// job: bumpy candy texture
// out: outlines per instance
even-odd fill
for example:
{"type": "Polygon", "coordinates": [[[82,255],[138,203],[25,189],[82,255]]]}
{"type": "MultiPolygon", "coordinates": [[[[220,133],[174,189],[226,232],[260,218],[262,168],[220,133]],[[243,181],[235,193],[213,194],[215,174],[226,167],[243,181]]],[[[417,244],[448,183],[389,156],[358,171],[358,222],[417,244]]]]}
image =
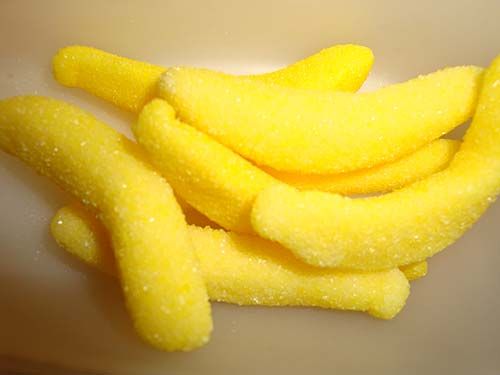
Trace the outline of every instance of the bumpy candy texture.
{"type": "Polygon", "coordinates": [[[177,120],[171,105],[160,99],[156,99],[145,106],[133,128],[134,133],[138,141],[145,149],[153,163],[172,186],[179,196],[213,221],[227,229],[242,233],[253,233],[250,221],[250,211],[256,197],[264,188],[280,183],[238,155],[199,131],[177,120]]]}
{"type": "MultiPolygon", "coordinates": [[[[267,187],[279,183],[241,157],[204,134],[176,120],[173,109],[164,100],[156,99],[144,107],[133,130],[139,142],[149,154],[150,158],[173,187],[178,195],[223,227],[240,232],[252,232],[250,221],[250,211],[256,196],[267,187]]],[[[189,206],[183,202],[182,207],[186,215],[188,222],[203,226],[215,226],[189,206]]]]}
{"type": "MultiPolygon", "coordinates": [[[[53,67],[56,80],[65,86],[81,88],[128,111],[139,112],[146,103],[156,96],[156,87],[161,74],[168,69],[119,56],[90,47],[82,46],[68,46],[58,51],[53,60],[53,67]]],[[[350,45],[340,45],[325,49],[316,54],[278,71],[261,75],[247,76],[251,79],[292,87],[300,87],[312,89],[324,89],[350,91],[356,91],[362,84],[366,78],[373,63],[373,55],[370,49],[362,46],[350,45]]]]}
{"type": "Polygon", "coordinates": [[[136,328],[142,338],[159,348],[167,350],[188,350],[200,346],[208,340],[212,327],[208,297],[191,245],[183,215],[170,187],[143,159],[141,151],[137,146],[115,131],[81,110],[66,103],[41,97],[19,97],[0,101],[0,148],[20,158],[40,173],[49,177],[84,203],[97,211],[110,233],[126,302],[136,328]]]}
{"type": "Polygon", "coordinates": [[[277,170],[305,173],[329,174],[345,172],[374,166],[397,159],[414,151],[461,124],[470,117],[475,106],[482,69],[474,67],[457,67],[446,69],[399,84],[392,85],[371,93],[358,94],[330,91],[304,90],[272,85],[245,78],[231,76],[203,69],[189,68],[171,68],[163,74],[159,84],[159,95],[170,102],[182,120],[208,134],[250,160],[277,170]]]}
{"type": "Polygon", "coordinates": [[[134,112],[140,111],[144,105],[156,95],[156,88],[158,80],[165,68],[129,59],[108,53],[94,48],[82,46],[70,46],[60,49],[53,59],[53,65],[54,75],[57,81],[65,86],[81,88],[90,93],[106,100],[121,108],[134,112]]]}
{"type": "MultiPolygon", "coordinates": [[[[298,261],[280,246],[254,236],[236,234],[214,229],[189,226],[189,232],[205,283],[211,300],[242,305],[291,306],[313,306],[334,309],[365,311],[374,316],[384,319],[391,319],[402,309],[409,294],[409,284],[402,272],[398,269],[372,273],[348,273],[335,270],[326,270],[308,266],[298,261]]],[[[87,263],[112,275],[116,272],[113,263],[103,260],[108,259],[111,252],[106,231],[95,217],[80,206],[74,205],[61,209],[52,220],[52,233],[57,242],[64,248],[87,263]]]]}
{"type": "Polygon", "coordinates": [[[52,219],[50,228],[52,235],[58,244],[70,253],[80,258],[83,262],[93,265],[102,272],[112,275],[117,274],[115,257],[113,255],[111,239],[105,226],[97,219],[98,213],[88,207],[83,206],[80,202],[73,202],[73,203],[60,209],[52,219]],[[99,251],[99,249],[107,249],[107,251],[99,251]]]}
{"type": "MultiPolygon", "coordinates": [[[[53,63],[55,76],[58,81],[66,86],[82,88],[91,93],[107,100],[122,108],[137,112],[155,95],[156,84],[164,68],[114,55],[94,48],[81,46],[70,46],[62,49],[55,55],[53,63]]],[[[446,150],[452,150],[440,145],[418,150],[415,156],[410,155],[385,166],[379,166],[350,174],[329,176],[290,174],[269,170],[271,174],[297,187],[349,194],[360,194],[381,191],[386,191],[403,186],[437,170],[445,164],[446,150]]],[[[292,87],[314,89],[356,91],[366,78],[373,61],[373,55],[368,48],[354,45],[339,45],[322,50],[318,53],[278,71],[250,77],[256,80],[292,87]]],[[[193,214],[194,220],[197,221],[201,216],[193,214]]],[[[189,222],[191,214],[186,215],[189,222]]]]}
{"type": "MultiPolygon", "coordinates": [[[[235,153],[204,134],[176,119],[173,109],[163,100],[156,99],[145,107],[133,129],[138,141],[149,154],[152,161],[180,197],[215,222],[227,229],[245,233],[253,232],[250,223],[250,211],[254,200],[259,192],[271,185],[279,182],[235,153]]],[[[411,176],[416,179],[419,174],[429,173],[448,163],[458,144],[454,141],[440,140],[400,162],[395,166],[388,165],[379,167],[376,171],[368,170],[349,177],[341,177],[337,180],[330,176],[319,176],[310,184],[316,187],[321,184],[315,182],[323,177],[324,187],[333,185],[342,186],[351,193],[357,193],[384,190],[409,181],[402,176],[411,176]]]]}
{"type": "Polygon", "coordinates": [[[269,168],[263,169],[279,180],[302,190],[315,190],[331,192],[347,195],[366,194],[391,191],[402,187],[424,178],[447,167],[458,149],[460,142],[452,140],[439,139],[404,157],[395,161],[370,168],[346,173],[329,175],[313,174],[300,174],[273,170],[269,168]]]}
{"type": "Polygon", "coordinates": [[[500,58],[496,58],[486,73],[474,118],[461,146],[447,169],[398,191],[377,197],[354,199],[324,192],[301,192],[283,185],[270,187],[258,195],[252,211],[252,223],[257,232],[264,237],[279,242],[309,263],[322,266],[335,266],[359,270],[378,270],[422,261],[440,251],[458,239],[480,216],[495,199],[500,189],[500,58]]]}
{"type": "Polygon", "coordinates": [[[331,47],[274,73],[238,77],[201,69],[161,67],[116,56],[90,47],[74,46],[61,49],[53,60],[55,78],[62,84],[83,89],[134,113],[142,112],[132,130],[154,165],[171,184],[184,202],[182,209],[191,222],[247,233],[255,232],[274,242],[254,236],[205,227],[188,226],[169,184],[145,161],[144,150],[74,106],[41,97],[21,97],[0,101],[0,148],[32,165],[38,172],[48,176],[81,201],[59,211],[51,224],[52,234],[62,247],[100,270],[119,277],[134,324],[142,338],[163,350],[191,350],[207,342],[212,328],[208,299],[244,305],[290,306],[295,305],[362,311],[383,319],[391,319],[402,309],[409,293],[409,282],[428,273],[426,259],[454,241],[479,218],[500,191],[500,57],[487,71],[475,116],[461,147],[457,141],[435,140],[472,116],[483,71],[475,67],[450,68],[367,94],[353,94],[366,78],[374,59],[370,49],[353,44],[331,47]],[[362,194],[399,190],[383,196],[355,199],[331,193],[362,194]],[[152,100],[158,94],[170,102],[152,100]],[[176,120],[174,109],[186,124],[176,120]],[[264,171],[243,158],[262,166],[264,171]]]}
{"type": "Polygon", "coordinates": [[[277,181],[241,157],[201,132],[177,120],[171,106],[163,100],[157,98],[145,106],[133,128],[134,135],[141,146],[145,149],[153,163],[170,184],[179,196],[206,216],[226,229],[242,232],[252,232],[250,221],[250,213],[253,202],[259,192],[277,181]]]}
{"type": "Polygon", "coordinates": [[[351,92],[357,91],[365,81],[372,67],[374,58],[371,50],[366,47],[355,45],[339,45],[324,49],[318,53],[277,71],[259,75],[247,76],[258,81],[294,88],[321,90],[333,90],[351,92]]]}

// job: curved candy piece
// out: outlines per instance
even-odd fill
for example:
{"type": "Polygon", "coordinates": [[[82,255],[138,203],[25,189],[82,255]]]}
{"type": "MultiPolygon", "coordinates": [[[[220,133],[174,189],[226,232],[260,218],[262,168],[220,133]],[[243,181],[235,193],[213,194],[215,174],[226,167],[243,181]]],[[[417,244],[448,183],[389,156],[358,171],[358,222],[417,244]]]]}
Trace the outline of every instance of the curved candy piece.
{"type": "MultiPolygon", "coordinates": [[[[384,319],[391,319],[401,310],[409,293],[409,283],[398,269],[374,273],[360,273],[356,274],[310,267],[298,261],[280,246],[253,236],[235,234],[219,230],[189,226],[189,232],[211,300],[242,305],[289,306],[313,306],[325,308],[366,311],[372,315],[384,319]]],[[[110,251],[107,233],[98,220],[80,206],[73,205],[59,210],[53,219],[51,227],[53,236],[61,246],[87,263],[111,274],[116,272],[112,263],[103,260],[109,258],[110,251]]]]}
{"type": "Polygon", "coordinates": [[[372,93],[356,94],[339,92],[296,89],[272,85],[202,69],[188,68],[171,68],[163,74],[159,84],[159,95],[168,100],[182,120],[208,134],[248,159],[277,170],[304,173],[329,174],[346,172],[374,166],[397,159],[414,151],[461,124],[470,117],[474,109],[482,70],[476,67],[457,67],[446,69],[399,84],[386,87],[372,93]]]}
{"type": "MultiPolygon", "coordinates": [[[[279,182],[232,151],[201,132],[175,119],[174,110],[162,99],[155,99],[145,107],[133,129],[138,141],[150,155],[152,161],[182,199],[226,229],[242,233],[252,233],[250,218],[251,207],[258,193],[271,185],[279,182]]],[[[429,150],[422,151],[393,167],[380,167],[381,172],[367,171],[338,183],[353,192],[391,186],[395,186],[404,175],[408,176],[410,168],[422,174],[427,167],[423,163],[433,164],[432,170],[438,165],[431,158],[439,158],[441,163],[452,154],[456,146],[456,142],[443,140],[429,146],[429,150]]],[[[192,222],[188,215],[188,222],[192,222]]]]}
{"type": "Polygon", "coordinates": [[[96,209],[110,232],[115,255],[118,261],[120,277],[127,305],[136,328],[141,337],[158,348],[169,350],[190,350],[207,342],[212,326],[207,293],[188,237],[187,226],[170,186],[143,160],[141,150],[126,138],[78,108],[62,102],[42,97],[17,97],[0,101],[0,147],[17,156],[40,173],[49,177],[80,200],[96,209]]]}
{"type": "Polygon", "coordinates": [[[156,96],[157,84],[158,80],[165,68],[142,62],[129,59],[108,53],[94,48],[82,46],[69,46],[59,50],[53,59],[53,68],[55,79],[64,86],[81,88],[94,95],[110,102],[123,109],[133,112],[139,112],[146,103],[156,96]]]}
{"type": "Polygon", "coordinates": [[[264,237],[281,243],[310,264],[324,266],[333,266],[359,270],[375,270],[395,267],[421,261],[435,254],[458,239],[480,216],[496,198],[500,188],[500,56],[493,63],[486,73],[475,116],[460,148],[448,168],[443,171],[398,191],[381,196],[361,199],[353,199],[329,193],[317,192],[301,192],[283,185],[270,187],[258,195],[252,211],[252,223],[257,232],[264,237]]]}
{"type": "Polygon", "coordinates": [[[59,209],[52,219],[50,226],[51,233],[58,244],[72,254],[78,257],[84,262],[92,265],[99,269],[100,271],[113,276],[117,274],[115,257],[113,255],[112,243],[105,226],[97,218],[98,214],[89,207],[85,208],[81,203],[75,201],[69,205],[59,209]],[[98,249],[105,249],[108,251],[101,251],[98,249]]]}
{"type": "Polygon", "coordinates": [[[134,134],[139,144],[145,149],[156,168],[167,180],[179,196],[196,209],[226,229],[247,233],[253,232],[250,223],[250,213],[253,202],[258,193],[267,187],[278,182],[270,176],[241,157],[201,132],[177,120],[171,106],[163,100],[155,99],[145,106],[133,128],[134,134]]]}
{"type": "MultiPolygon", "coordinates": [[[[121,108],[134,112],[139,112],[145,104],[155,96],[157,83],[165,68],[115,55],[94,48],[82,46],[68,46],[58,51],[53,60],[53,67],[56,80],[65,86],[81,88],[90,93],[111,102],[121,108]]],[[[338,45],[323,50],[286,68],[268,74],[248,76],[252,79],[292,87],[336,90],[355,91],[359,88],[366,78],[373,63],[373,54],[367,47],[352,45],[338,45]]]]}
{"type": "Polygon", "coordinates": [[[408,280],[411,281],[416,280],[423,277],[427,275],[428,269],[428,265],[426,261],[422,261],[420,262],[414,263],[404,266],[399,267],[400,269],[408,280]]]}
{"type": "Polygon", "coordinates": [[[294,88],[320,90],[330,90],[350,92],[355,92],[359,89],[366,79],[372,67],[374,58],[372,52],[369,48],[357,45],[348,44],[346,45],[338,45],[324,49],[317,53],[286,67],[273,72],[258,75],[246,76],[259,81],[294,88]]]}
{"type": "Polygon", "coordinates": [[[446,139],[439,139],[425,146],[413,153],[398,160],[370,168],[341,174],[329,175],[322,175],[300,174],[276,171],[269,168],[263,169],[279,180],[302,190],[314,190],[338,193],[346,195],[365,194],[392,191],[422,179],[446,168],[459,148],[460,142],[446,139]]]}

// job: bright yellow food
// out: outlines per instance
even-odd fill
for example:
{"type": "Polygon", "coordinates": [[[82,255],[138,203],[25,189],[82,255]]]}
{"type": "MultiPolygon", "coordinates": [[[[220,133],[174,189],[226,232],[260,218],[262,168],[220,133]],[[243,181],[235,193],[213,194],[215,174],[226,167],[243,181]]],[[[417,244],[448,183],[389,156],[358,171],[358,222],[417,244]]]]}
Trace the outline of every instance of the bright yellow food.
{"type": "MultiPolygon", "coordinates": [[[[179,196],[206,216],[226,229],[244,233],[253,233],[250,222],[250,209],[257,194],[265,188],[279,182],[232,151],[204,134],[176,119],[173,109],[163,100],[156,99],[145,107],[134,130],[136,138],[149,154],[154,164],[172,186],[179,196]]],[[[430,173],[450,160],[457,147],[456,141],[439,140],[422,150],[408,157],[392,166],[388,165],[360,173],[353,173],[351,177],[340,178],[337,182],[330,176],[324,176],[324,185],[312,182],[310,187],[344,187],[344,193],[353,194],[388,189],[410,181],[425,173],[430,173]]],[[[322,176],[317,176],[317,182],[322,176]]]]}
{"type": "Polygon", "coordinates": [[[279,180],[302,190],[315,190],[331,192],[347,195],[366,194],[391,191],[403,187],[439,171],[447,167],[458,149],[460,142],[452,140],[439,139],[425,146],[413,153],[398,160],[370,168],[341,174],[328,175],[308,174],[301,174],[276,171],[269,168],[263,169],[279,180]]]}
{"type": "Polygon", "coordinates": [[[323,50],[313,55],[284,68],[273,72],[259,75],[247,76],[249,78],[268,83],[294,88],[321,90],[333,90],[351,92],[357,91],[365,81],[372,67],[374,58],[372,52],[369,48],[362,46],[349,44],[347,45],[337,45],[323,50]]]}
{"type": "MultiPolygon", "coordinates": [[[[235,234],[219,230],[189,226],[189,232],[211,300],[246,305],[288,306],[293,305],[363,311],[380,318],[389,319],[395,316],[403,306],[409,293],[409,283],[398,269],[373,273],[348,273],[311,267],[298,261],[280,246],[253,236],[235,234]]],[[[103,262],[111,252],[108,244],[107,233],[98,220],[79,206],[72,206],[61,209],[52,220],[52,235],[61,246],[87,263],[111,274],[116,272],[111,262],[103,262]]]]}
{"type": "Polygon", "coordinates": [[[462,144],[448,168],[443,171],[398,191],[377,197],[354,199],[324,192],[300,192],[293,188],[282,185],[272,186],[258,195],[252,211],[252,223],[255,230],[264,237],[280,243],[311,264],[322,266],[333,266],[359,270],[375,270],[395,267],[422,261],[440,251],[460,237],[480,216],[495,199],[500,189],[500,56],[493,63],[486,73],[475,116],[462,144]]]}
{"type": "Polygon", "coordinates": [[[422,261],[420,262],[414,263],[404,266],[399,267],[400,269],[404,274],[406,278],[410,281],[412,281],[423,277],[427,275],[428,269],[428,265],[426,261],[422,261]]]}
{"type": "MultiPolygon", "coordinates": [[[[139,112],[145,104],[155,96],[157,83],[162,73],[168,69],[150,64],[133,60],[108,53],[94,48],[82,46],[70,46],[61,49],[54,57],[53,62],[54,75],[57,81],[65,86],[81,88],[128,111],[139,112]]],[[[356,91],[366,79],[373,63],[373,55],[370,49],[362,46],[352,45],[340,45],[329,48],[278,71],[262,75],[248,76],[252,79],[292,87],[352,91],[356,91]]]]}
{"type": "Polygon", "coordinates": [[[38,172],[49,177],[84,203],[97,210],[110,233],[125,298],[135,326],[141,337],[158,348],[168,350],[190,350],[207,342],[212,328],[207,292],[192,249],[183,215],[170,187],[143,159],[141,150],[123,136],[78,108],[62,102],[41,97],[28,96],[8,99],[0,101],[0,147],[23,160],[38,172]]]}
{"type": "Polygon", "coordinates": [[[171,106],[163,100],[155,99],[145,106],[133,128],[134,134],[138,142],[148,153],[152,162],[182,199],[212,220],[227,229],[245,233],[251,233],[250,213],[253,202],[258,193],[268,186],[278,182],[270,176],[241,157],[201,132],[177,120],[171,106]]]}
{"type": "Polygon", "coordinates": [[[470,66],[449,68],[399,84],[386,87],[372,93],[357,94],[329,91],[303,90],[272,85],[248,79],[196,68],[171,68],[163,74],[159,84],[159,95],[168,100],[182,120],[208,134],[248,159],[277,170],[302,173],[330,174],[346,172],[374,166],[395,160],[414,151],[461,124],[470,117],[475,107],[482,69],[470,66]]]}
{"type": "Polygon", "coordinates": [[[65,86],[81,88],[92,94],[108,101],[123,109],[134,112],[139,112],[146,103],[156,96],[156,88],[158,80],[165,68],[129,59],[108,53],[94,48],[82,46],[70,46],[60,49],[53,59],[53,65],[54,75],[57,81],[65,86]]]}
{"type": "Polygon", "coordinates": [[[58,244],[72,254],[79,257],[83,261],[96,267],[101,271],[108,274],[113,275],[117,274],[115,258],[113,254],[112,243],[105,226],[97,218],[97,213],[89,207],[85,207],[79,202],[73,202],[73,203],[60,209],[52,219],[50,227],[51,233],[58,244]],[[99,249],[107,249],[107,251],[99,251],[99,249]]]}
{"type": "MultiPolygon", "coordinates": [[[[134,112],[139,112],[155,95],[157,82],[166,68],[133,60],[90,47],[80,46],[70,46],[61,49],[54,57],[53,62],[54,73],[56,78],[61,84],[71,87],[79,87],[124,109],[134,112]]],[[[355,91],[361,86],[369,72],[373,63],[373,55],[370,49],[362,46],[352,45],[338,45],[323,50],[303,60],[297,62],[285,68],[266,74],[250,76],[254,79],[281,85],[314,89],[321,89],[355,91]]],[[[197,212],[184,204],[183,210],[189,223],[205,226],[214,224],[197,212]]]]}

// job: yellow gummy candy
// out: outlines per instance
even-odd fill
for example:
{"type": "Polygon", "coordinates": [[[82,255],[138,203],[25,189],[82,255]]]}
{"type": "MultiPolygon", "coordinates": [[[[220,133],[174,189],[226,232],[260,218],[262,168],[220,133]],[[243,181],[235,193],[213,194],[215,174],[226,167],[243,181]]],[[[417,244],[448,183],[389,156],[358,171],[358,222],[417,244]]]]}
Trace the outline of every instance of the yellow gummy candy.
{"type": "Polygon", "coordinates": [[[299,61],[285,68],[269,73],[247,77],[263,82],[280,85],[285,87],[320,90],[333,90],[350,92],[354,92],[358,90],[366,79],[373,64],[373,53],[369,48],[362,46],[347,44],[349,45],[337,45],[323,50],[309,57],[299,61]]]}
{"type": "Polygon", "coordinates": [[[98,214],[93,210],[84,206],[79,202],[74,202],[60,209],[53,218],[51,222],[51,233],[58,244],[72,254],[79,257],[83,261],[96,267],[102,272],[112,275],[116,275],[116,263],[113,254],[111,239],[109,236],[105,226],[97,218],[98,214]],[[109,251],[99,251],[95,249],[106,249],[109,251]]]}
{"type": "MultiPolygon", "coordinates": [[[[409,292],[409,283],[398,269],[373,273],[347,273],[339,271],[314,268],[299,262],[280,246],[253,236],[235,234],[219,230],[189,226],[189,232],[211,300],[242,305],[291,306],[313,306],[325,308],[365,311],[376,317],[387,319],[394,317],[404,305],[409,292]]],[[[112,263],[102,261],[109,257],[110,251],[106,232],[97,219],[80,206],[73,205],[60,210],[53,219],[51,227],[53,236],[61,246],[87,263],[111,274],[116,273],[112,263]]]]}
{"type": "Polygon", "coordinates": [[[500,189],[500,56],[493,63],[486,73],[475,116],[462,144],[448,168],[443,171],[398,191],[377,197],[354,199],[324,192],[300,192],[284,185],[269,187],[257,197],[252,212],[252,223],[257,232],[264,237],[280,243],[311,264],[325,266],[334,266],[359,270],[375,270],[395,267],[421,261],[433,255],[458,239],[480,216],[495,199],[500,189]]]}
{"type": "Polygon", "coordinates": [[[250,213],[253,202],[259,192],[277,181],[252,164],[206,135],[189,126],[178,121],[172,108],[168,103],[160,99],[155,99],[145,106],[133,128],[136,139],[144,148],[155,166],[171,185],[178,195],[199,211],[226,229],[247,233],[252,232],[250,221],[250,213]]]}
{"type": "MultiPolygon", "coordinates": [[[[164,68],[114,55],[89,47],[71,46],[61,49],[54,59],[54,72],[59,82],[72,87],[80,87],[123,108],[137,112],[154,96],[156,83],[164,68]]],[[[353,45],[340,45],[329,48],[276,72],[253,76],[257,80],[299,88],[322,89],[354,91],[362,84],[373,62],[373,56],[369,48],[353,45]]],[[[395,162],[387,164],[388,169],[376,167],[362,172],[332,177],[291,175],[276,171],[269,171],[281,179],[297,187],[310,188],[347,194],[357,194],[389,190],[400,187],[435,171],[445,163],[446,146],[431,146],[427,152],[417,151],[415,156],[411,155],[395,162]]],[[[209,223],[201,216],[192,210],[186,212],[186,219],[190,222],[192,216],[195,223],[209,223]]]]}
{"type": "Polygon", "coordinates": [[[0,101],[0,147],[23,160],[40,173],[49,177],[80,200],[97,210],[110,233],[126,302],[136,328],[142,338],[159,348],[167,350],[189,350],[200,346],[208,340],[212,327],[208,297],[191,245],[183,215],[170,187],[143,159],[141,150],[126,138],[78,108],[62,102],[42,97],[18,97],[0,101]]]}
{"type": "MultiPolygon", "coordinates": [[[[253,233],[250,221],[250,211],[256,196],[264,189],[279,182],[232,151],[218,143],[208,136],[177,120],[173,110],[166,102],[160,99],[156,99],[144,107],[138,122],[133,129],[138,141],[149,154],[154,164],[176,191],[177,195],[215,222],[227,229],[242,233],[253,233]]],[[[440,143],[430,146],[434,149],[452,149],[455,141],[437,141],[440,143]]],[[[353,178],[351,186],[360,186],[369,179],[360,175],[358,185],[353,178]]],[[[397,180],[386,179],[385,184],[397,184],[397,180]]],[[[208,225],[201,221],[193,221],[188,215],[189,222],[204,225],[208,225]]],[[[431,151],[432,156],[438,156],[440,152],[431,151]]],[[[424,163],[426,158],[418,156],[420,162],[424,163]]],[[[393,179],[400,178],[394,172],[393,179]]]]}
{"type": "Polygon", "coordinates": [[[140,111],[144,105],[156,95],[156,88],[158,80],[165,68],[146,63],[133,60],[114,55],[94,48],[82,46],[70,46],[60,49],[53,59],[53,69],[56,80],[65,86],[81,88],[92,94],[111,102],[121,108],[134,112],[140,111]]]}
{"type": "Polygon", "coordinates": [[[386,87],[372,93],[357,94],[341,92],[296,89],[267,84],[246,78],[236,77],[197,68],[171,68],[163,74],[159,84],[159,95],[169,101],[182,120],[208,134],[248,159],[277,170],[304,173],[331,174],[351,171],[374,166],[397,159],[414,151],[451,130],[469,118],[474,110],[482,69],[474,67],[456,67],[446,69],[399,84],[386,87]]]}
{"type": "Polygon", "coordinates": [[[400,269],[408,280],[411,281],[424,277],[427,274],[428,270],[428,265],[426,261],[422,261],[422,262],[413,263],[408,265],[399,267],[400,269]]]}
{"type": "Polygon", "coordinates": [[[270,174],[281,181],[296,187],[301,190],[315,190],[331,192],[348,195],[377,193],[391,191],[403,187],[439,171],[447,167],[458,149],[460,142],[452,140],[439,139],[425,146],[413,153],[395,161],[370,168],[341,174],[329,175],[300,174],[276,171],[269,168],[263,168],[270,174]]]}
{"type": "MultiPolygon", "coordinates": [[[[72,87],[80,87],[93,94],[113,103],[119,107],[134,112],[139,112],[145,104],[155,96],[157,82],[166,68],[122,57],[90,47],[80,46],[70,46],[61,49],[54,57],[53,62],[54,73],[57,80],[62,84],[72,87]]],[[[320,89],[355,91],[361,86],[369,72],[373,63],[373,55],[370,49],[362,46],[352,45],[338,45],[323,50],[307,58],[275,72],[260,75],[250,76],[254,79],[287,86],[320,89]]],[[[183,209],[188,222],[203,226],[208,225],[214,226],[211,222],[190,207],[184,204],[183,209]]]]}
{"type": "MultiPolygon", "coordinates": [[[[82,46],[70,46],[61,49],[54,57],[53,62],[54,75],[57,81],[65,86],[81,88],[94,95],[111,102],[119,107],[136,113],[155,96],[157,83],[162,73],[168,69],[150,64],[133,60],[108,53],[94,48],[82,46]]],[[[366,79],[373,63],[373,55],[370,49],[362,46],[350,45],[341,45],[328,48],[288,67],[268,74],[248,76],[252,79],[293,87],[352,91],[356,91],[366,79]]]]}

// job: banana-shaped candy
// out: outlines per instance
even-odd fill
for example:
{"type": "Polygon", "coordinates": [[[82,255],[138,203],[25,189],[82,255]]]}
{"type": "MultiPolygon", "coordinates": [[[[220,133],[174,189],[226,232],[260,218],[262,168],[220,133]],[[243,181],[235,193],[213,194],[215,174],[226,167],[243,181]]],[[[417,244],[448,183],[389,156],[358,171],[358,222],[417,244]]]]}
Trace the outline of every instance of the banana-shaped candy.
{"type": "Polygon", "coordinates": [[[485,76],[475,115],[462,144],[448,168],[443,171],[395,192],[376,197],[353,199],[334,194],[321,192],[300,192],[293,188],[283,185],[272,186],[259,194],[252,209],[252,223],[255,230],[264,237],[280,243],[311,264],[360,270],[380,270],[422,261],[440,251],[458,239],[481,215],[496,198],[500,187],[500,56],[493,61],[485,76]]]}

